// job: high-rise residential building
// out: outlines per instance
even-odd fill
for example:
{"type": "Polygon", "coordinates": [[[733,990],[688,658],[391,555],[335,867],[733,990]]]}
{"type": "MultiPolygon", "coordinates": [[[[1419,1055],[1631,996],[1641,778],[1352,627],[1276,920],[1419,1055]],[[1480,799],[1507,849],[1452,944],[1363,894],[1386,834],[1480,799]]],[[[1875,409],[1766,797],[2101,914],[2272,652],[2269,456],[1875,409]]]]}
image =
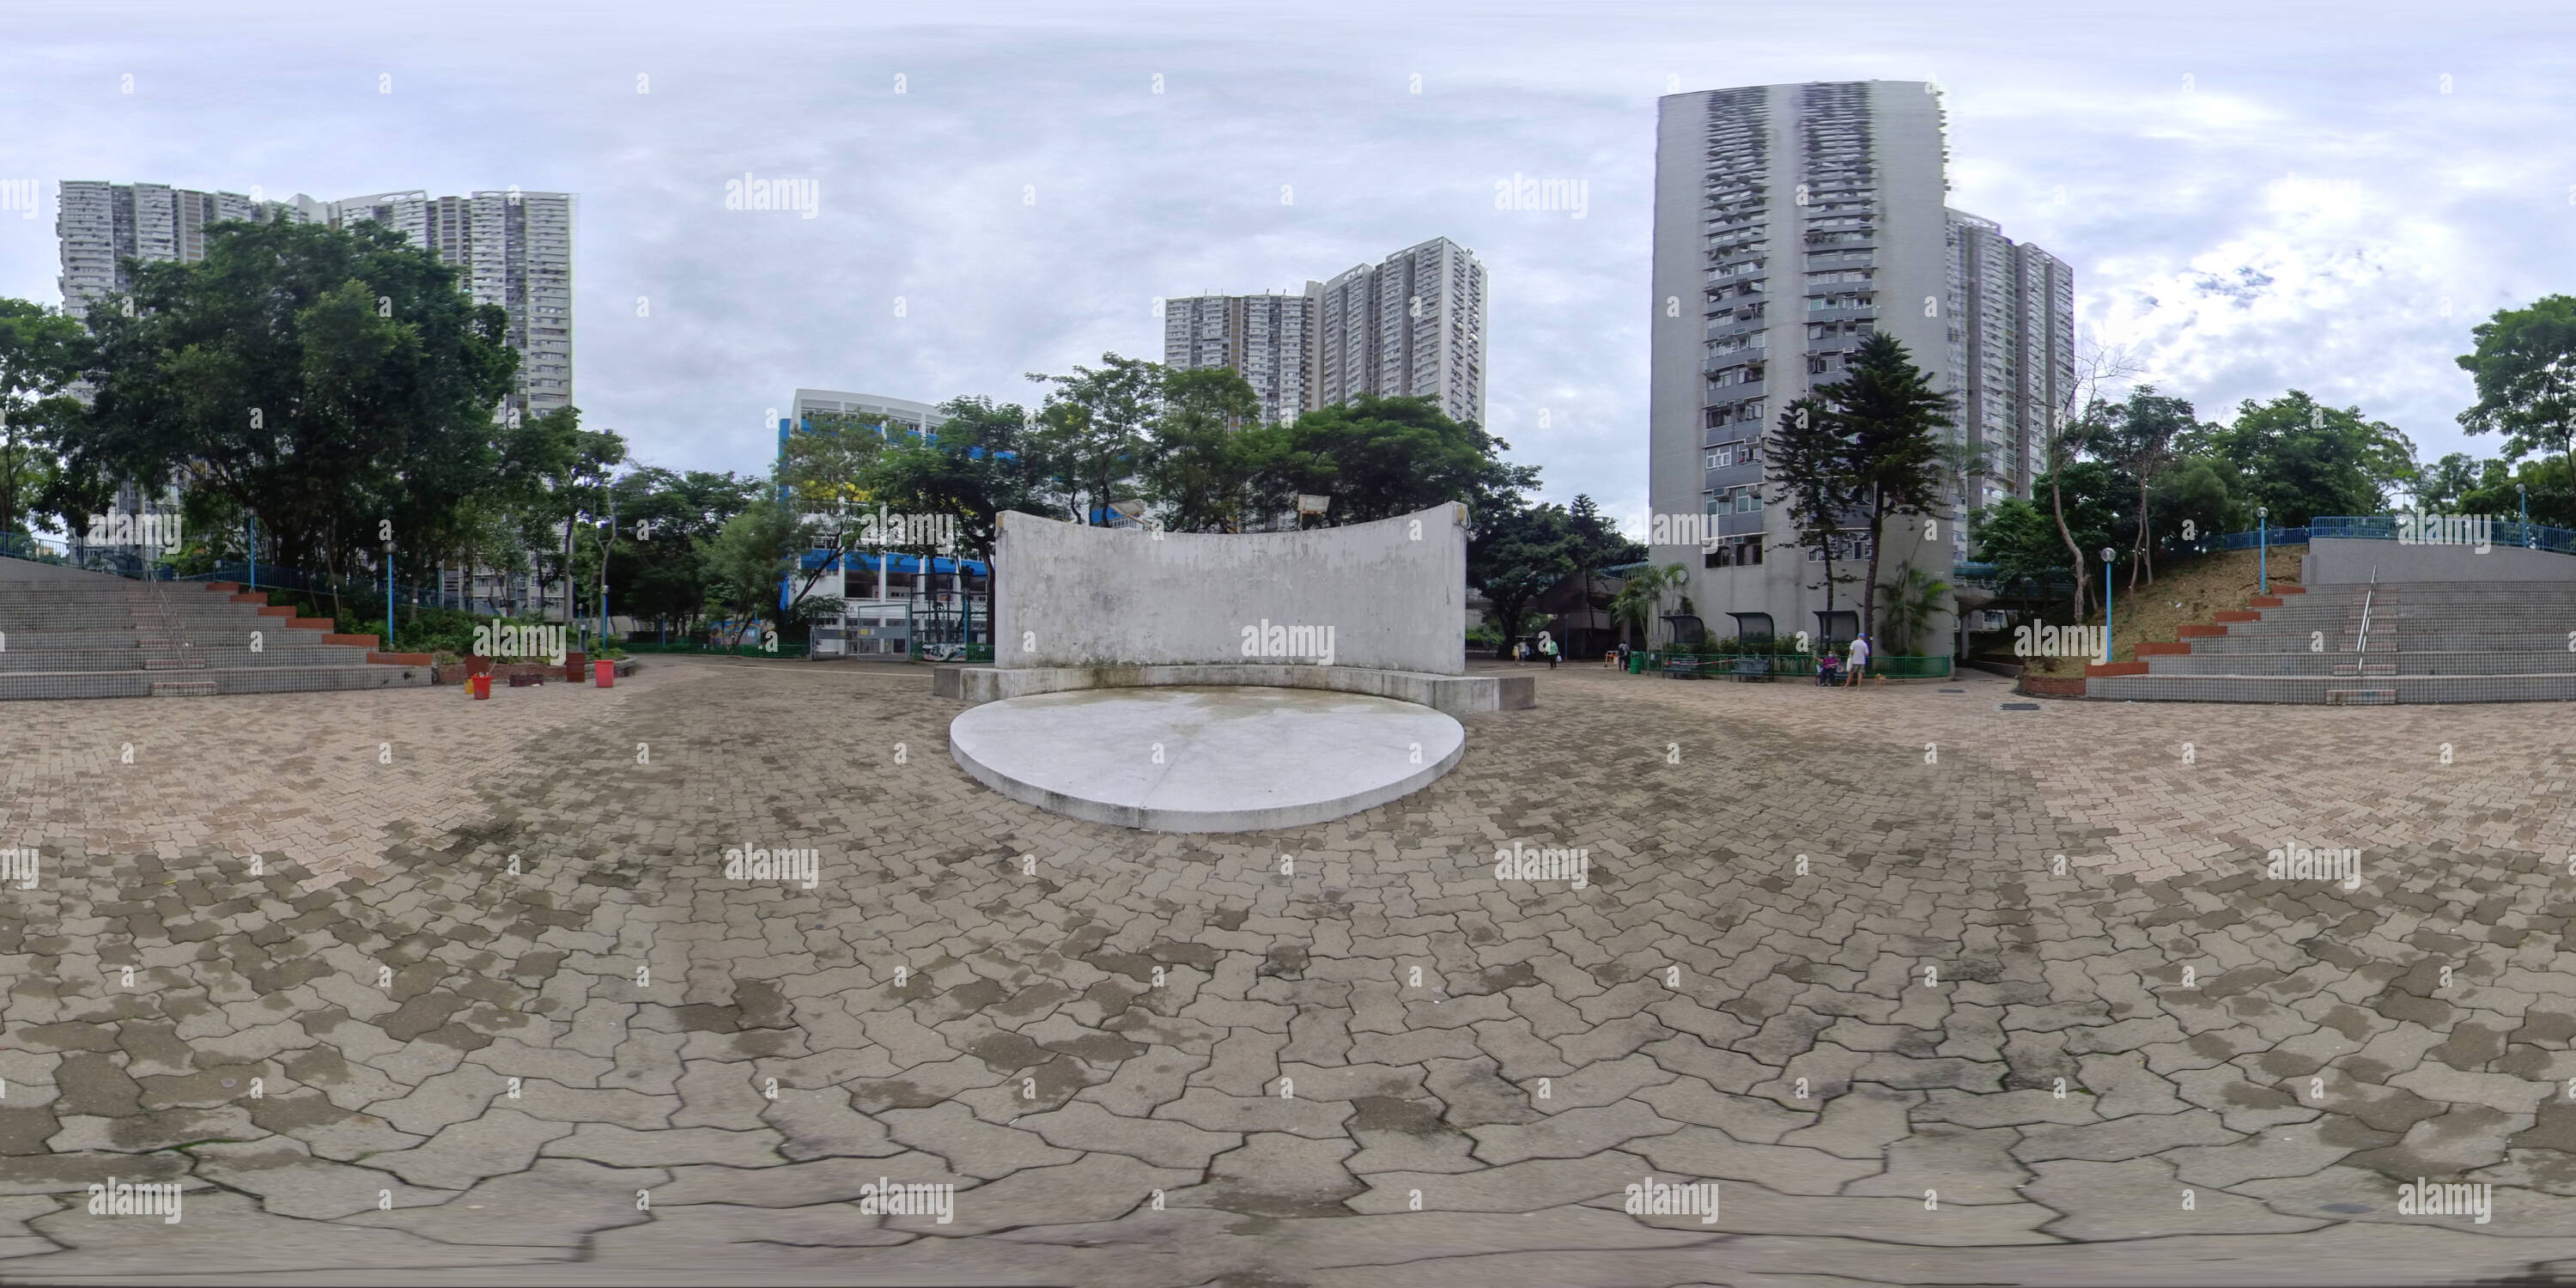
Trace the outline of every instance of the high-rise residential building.
{"type": "Polygon", "coordinates": [[[133,282],[126,260],[196,262],[205,257],[207,225],[226,220],[303,222],[308,217],[292,203],[263,200],[237,193],[197,191],[147,183],[117,184],[99,181],[61,181],[56,225],[62,274],[58,280],[66,312],[85,317],[93,303],[107,294],[130,290],[133,282]]]}
{"type": "Polygon", "coordinates": [[[313,222],[342,228],[363,219],[389,226],[461,270],[461,283],[476,302],[500,305],[509,313],[507,343],[522,356],[514,402],[537,414],[572,403],[572,324],[571,279],[576,199],[571,193],[483,191],[461,197],[432,197],[416,189],[321,203],[301,194],[289,201],[271,201],[229,192],[199,192],[154,184],[63,181],[57,223],[62,270],[59,283],[67,311],[84,315],[97,298],[132,287],[125,260],[194,262],[204,257],[207,226],[222,220],[313,222]]]}
{"type": "Polygon", "coordinates": [[[476,303],[500,305],[508,314],[507,343],[522,356],[514,400],[537,415],[573,404],[572,265],[578,197],[568,193],[511,190],[432,198],[423,189],[384,193],[328,203],[322,207],[329,223],[340,228],[361,220],[389,226],[461,270],[463,284],[476,303]]]}
{"type": "Polygon", "coordinates": [[[2048,252],[2007,239],[1995,222],[1954,210],[1950,212],[1954,272],[1951,365],[1958,378],[1958,418],[1969,442],[1983,446],[1990,472],[1978,482],[1972,505],[1982,507],[2008,496],[2029,496],[2034,479],[2047,471],[2046,452],[2051,417],[2066,410],[2074,379],[2073,287],[2070,267],[2048,252]]]}
{"type": "Polygon", "coordinates": [[[1322,303],[1323,284],[1309,280],[1302,294],[1216,295],[1165,300],[1165,366],[1178,370],[1224,367],[1240,372],[1259,398],[1265,423],[1286,423],[1320,406],[1315,323],[1322,303]]]}
{"type": "Polygon", "coordinates": [[[1362,394],[1433,397],[1451,418],[1482,425],[1485,417],[1486,370],[1487,272],[1475,256],[1444,236],[1395,252],[1376,266],[1358,265],[1321,286],[1320,323],[1315,329],[1316,369],[1320,405],[1331,405],[1362,394]]]}
{"type": "Polygon", "coordinates": [[[1302,294],[1184,297],[1165,301],[1165,365],[1182,369],[1227,365],[1241,372],[1261,395],[1266,419],[1289,422],[1305,411],[1345,402],[1361,394],[1432,397],[1452,419],[1483,424],[1485,398],[1487,272],[1471,253],[1445,238],[1436,238],[1387,256],[1379,265],[1361,264],[1322,283],[1308,281],[1302,294]]]}
{"type": "MultiPolygon", "coordinates": [[[[1824,553],[1802,548],[1766,474],[1764,442],[1783,407],[1842,376],[1852,350],[1872,334],[1890,334],[1957,404],[1951,442],[1984,442],[1992,454],[1992,474],[1970,482],[1969,508],[2029,490],[2048,419],[2073,381],[2072,280],[2065,264],[2035,247],[2015,246],[1991,223],[1947,209],[1943,110],[1931,85],[1874,81],[1760,86],[1668,95],[1659,102],[1650,407],[1650,494],[1654,561],[1688,566],[1686,593],[1713,635],[1728,636],[1763,625],[1735,614],[1764,614],[1777,634],[1845,638],[1854,627],[1868,536],[1856,512],[1835,544],[1834,620],[1827,621],[1824,553]]],[[[1882,582],[1906,565],[1938,577],[1965,555],[1960,508],[1948,508],[1929,536],[1918,522],[1890,528],[1879,565],[1882,582]]],[[[1946,617],[1917,646],[1949,651],[1946,617]]]]}

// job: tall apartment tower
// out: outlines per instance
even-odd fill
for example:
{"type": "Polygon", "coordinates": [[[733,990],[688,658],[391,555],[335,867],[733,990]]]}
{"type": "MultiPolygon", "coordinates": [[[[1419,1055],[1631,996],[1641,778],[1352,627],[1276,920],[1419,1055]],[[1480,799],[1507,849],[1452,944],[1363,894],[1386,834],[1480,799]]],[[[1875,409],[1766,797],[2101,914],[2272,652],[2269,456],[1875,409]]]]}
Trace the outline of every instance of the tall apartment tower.
{"type": "Polygon", "coordinates": [[[1323,284],[1310,281],[1302,294],[1218,295],[1165,300],[1165,365],[1177,371],[1225,366],[1243,375],[1261,401],[1264,422],[1284,424],[1321,405],[1317,372],[1316,320],[1322,304],[1323,284]]]}
{"type": "MultiPolygon", "coordinates": [[[[2010,439],[1994,477],[1972,486],[2029,489],[2032,430],[2046,411],[2028,404],[2072,382],[2072,282],[2061,261],[2002,239],[1992,224],[1947,210],[1943,109],[1926,83],[1874,81],[1748,87],[1670,95],[1660,100],[1654,237],[1650,411],[1650,503],[1657,518],[1689,520],[1652,534],[1656,563],[1682,562],[1690,569],[1685,590],[1712,635],[1729,636],[1758,625],[1730,614],[1766,614],[1778,635],[1847,636],[1852,616],[1826,621],[1825,558],[1801,546],[1767,479],[1763,444],[1782,407],[1843,376],[1851,351],[1873,333],[1891,334],[1959,405],[1952,441],[2010,439]],[[2003,421],[1983,421],[1988,405],[2011,408],[2003,421]]],[[[1880,577],[1906,565],[1939,577],[1965,552],[1956,508],[1930,539],[1918,523],[1890,529],[1880,577]]],[[[1833,609],[1856,616],[1866,521],[1854,514],[1837,546],[1833,609]]],[[[1952,623],[1945,617],[1916,646],[1948,653],[1952,623]]]]}
{"type": "Polygon", "coordinates": [[[1959,419],[1969,442],[1983,446],[1991,473],[1978,480],[1973,506],[1989,505],[2005,496],[2029,496],[2035,479],[2047,470],[2046,447],[2051,417],[2066,408],[2074,383],[2073,287],[2070,267],[2047,251],[2010,241],[1995,222],[1954,210],[1950,214],[1954,269],[1951,365],[1959,377],[1959,419]]]}
{"type": "Polygon", "coordinates": [[[124,260],[195,262],[205,257],[207,225],[226,220],[302,222],[305,217],[292,203],[261,200],[238,193],[195,191],[148,183],[118,184],[96,181],[62,181],[59,186],[57,229],[61,271],[58,281],[66,312],[83,317],[98,298],[131,289],[133,282],[124,260]]]}
{"type": "Polygon", "coordinates": [[[522,356],[514,402],[539,415],[572,404],[572,263],[577,199],[574,194],[552,192],[478,191],[464,197],[430,197],[421,189],[347,199],[325,205],[328,221],[337,228],[362,220],[389,226],[461,270],[464,286],[477,304],[498,304],[508,313],[508,344],[522,356]]]}
{"type": "Polygon", "coordinates": [[[1481,425],[1485,417],[1487,296],[1487,271],[1472,254],[1444,236],[1394,253],[1376,266],[1359,265],[1331,279],[1321,287],[1317,371],[1320,404],[1337,404],[1363,393],[1434,398],[1451,418],[1481,425]]]}

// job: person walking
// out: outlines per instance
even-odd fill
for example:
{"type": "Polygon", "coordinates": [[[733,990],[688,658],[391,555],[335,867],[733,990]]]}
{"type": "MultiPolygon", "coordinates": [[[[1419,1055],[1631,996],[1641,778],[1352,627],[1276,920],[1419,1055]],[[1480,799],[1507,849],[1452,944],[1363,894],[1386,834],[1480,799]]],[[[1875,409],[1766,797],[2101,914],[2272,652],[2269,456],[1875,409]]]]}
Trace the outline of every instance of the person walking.
{"type": "Polygon", "coordinates": [[[1539,641],[1540,650],[1551,670],[1556,669],[1560,656],[1560,648],[1549,634],[1543,632],[1539,641]]]}
{"type": "Polygon", "coordinates": [[[1844,683],[1850,687],[1857,687],[1865,676],[1871,651],[1870,643],[1866,635],[1857,635],[1849,647],[1849,659],[1844,683]]]}

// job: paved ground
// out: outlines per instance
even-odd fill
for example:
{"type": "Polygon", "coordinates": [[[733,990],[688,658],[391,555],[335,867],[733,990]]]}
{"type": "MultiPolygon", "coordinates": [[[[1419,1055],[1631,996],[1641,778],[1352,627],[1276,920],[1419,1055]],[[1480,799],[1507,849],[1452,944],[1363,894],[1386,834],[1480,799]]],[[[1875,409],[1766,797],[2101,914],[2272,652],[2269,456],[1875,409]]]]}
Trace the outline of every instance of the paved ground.
{"type": "Polygon", "coordinates": [[[1534,710],[1471,718],[1462,766],[1417,797],[1331,824],[1234,838],[1157,837],[1061,819],[986,793],[951,765],[925,675],[716,661],[655,663],[615,690],[505,690],[477,705],[454,689],[0,707],[0,846],[39,849],[35,887],[0,892],[0,1281],[821,1282],[1310,1285],[2472,1282],[2576,1264],[2576,957],[2567,953],[2571,755],[2563,707],[2327,709],[2064,704],[2017,712],[2000,680],[1839,692],[1556,671],[1534,710]],[[184,1185],[182,1219],[90,1213],[86,1186],[113,1178],[184,1185]],[[1623,1187],[1646,1180],[1719,1184],[1719,1219],[1623,1212],[1623,1187]],[[2492,1219],[2399,1213],[2399,1182],[2493,1182],[2492,1219]],[[2265,850],[2359,850],[2359,883],[2265,878],[2265,850]],[[863,1185],[954,1184],[951,1218],[862,1214],[863,1185]],[[1495,879],[1496,849],[1582,850],[1588,881],[1495,879]],[[792,879],[724,876],[726,848],[814,852],[817,888],[792,879]]]}

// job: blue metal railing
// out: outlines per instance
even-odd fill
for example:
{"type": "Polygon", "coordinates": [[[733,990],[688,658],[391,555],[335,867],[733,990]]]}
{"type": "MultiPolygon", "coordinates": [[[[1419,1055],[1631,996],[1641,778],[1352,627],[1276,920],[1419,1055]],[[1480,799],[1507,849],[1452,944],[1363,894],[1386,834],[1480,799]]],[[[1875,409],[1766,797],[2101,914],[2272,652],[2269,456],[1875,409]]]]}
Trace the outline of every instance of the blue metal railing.
{"type": "Polygon", "coordinates": [[[0,555],[61,566],[106,573],[138,580],[175,580],[175,568],[167,561],[149,560],[131,551],[99,548],[85,550],[77,556],[63,542],[11,532],[0,532],[0,555]]]}
{"type": "MultiPolygon", "coordinates": [[[[2217,538],[2217,549],[2254,549],[2260,544],[2283,545],[2305,544],[2316,538],[2339,539],[2397,540],[2396,515],[2390,514],[2363,516],[2314,516],[2306,526],[2234,533],[2217,538]]],[[[2494,545],[2576,555],[2576,531],[2517,520],[2491,520],[2489,534],[2494,545]]]]}

